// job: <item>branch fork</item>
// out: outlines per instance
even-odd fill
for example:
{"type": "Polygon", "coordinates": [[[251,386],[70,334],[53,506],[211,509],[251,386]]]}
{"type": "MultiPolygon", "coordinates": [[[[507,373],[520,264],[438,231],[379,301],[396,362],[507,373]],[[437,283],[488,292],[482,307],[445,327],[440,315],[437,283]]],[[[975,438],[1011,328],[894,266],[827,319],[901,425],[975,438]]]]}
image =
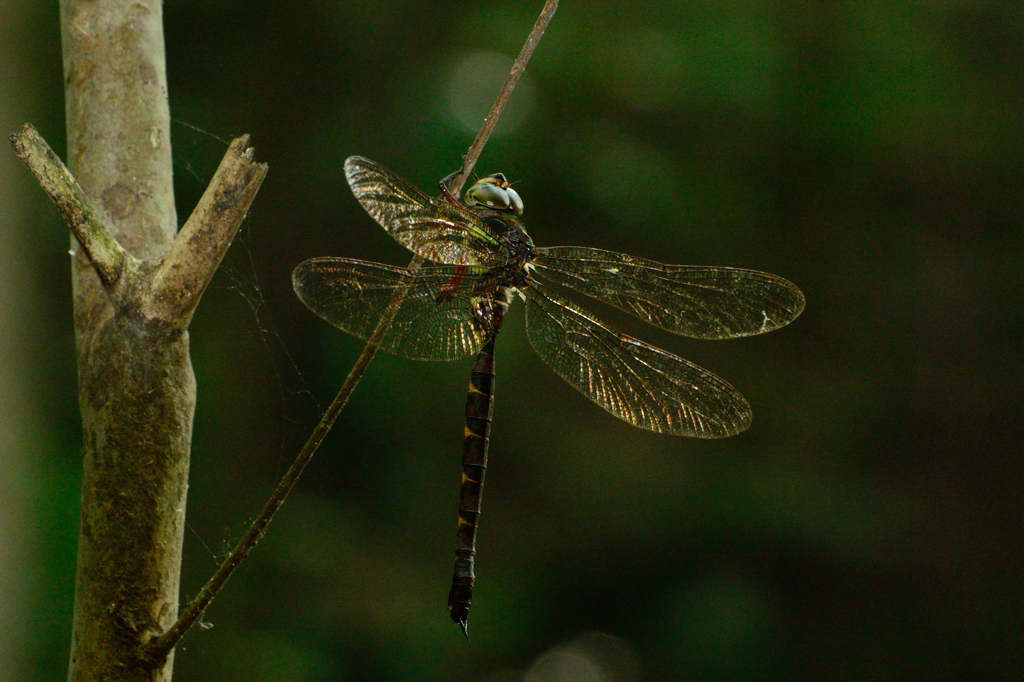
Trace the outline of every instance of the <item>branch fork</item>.
{"type": "Polygon", "coordinates": [[[203,292],[215,273],[243,220],[268,170],[267,164],[253,162],[254,149],[248,146],[249,136],[244,135],[232,141],[226,154],[194,211],[177,235],[168,253],[153,261],[141,261],[127,251],[113,236],[84,190],[34,127],[26,123],[19,132],[10,136],[10,145],[53,202],[92,263],[115,308],[119,310],[128,305],[130,297],[144,318],[162,322],[170,328],[183,331],[187,328],[203,292]]]}

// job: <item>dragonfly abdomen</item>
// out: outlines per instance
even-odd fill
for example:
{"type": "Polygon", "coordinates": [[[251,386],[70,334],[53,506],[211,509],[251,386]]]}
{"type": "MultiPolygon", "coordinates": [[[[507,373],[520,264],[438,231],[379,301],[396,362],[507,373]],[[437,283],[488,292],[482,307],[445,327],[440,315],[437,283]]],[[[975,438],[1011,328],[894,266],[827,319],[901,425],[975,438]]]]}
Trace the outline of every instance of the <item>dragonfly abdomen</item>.
{"type": "Polygon", "coordinates": [[[478,355],[471,374],[466,405],[466,424],[464,434],[463,469],[460,493],[459,515],[454,573],[448,600],[450,615],[468,637],[468,615],[473,593],[474,580],[475,543],[487,463],[487,455],[493,407],[494,371],[494,345],[504,310],[499,304],[492,336],[478,355]]]}

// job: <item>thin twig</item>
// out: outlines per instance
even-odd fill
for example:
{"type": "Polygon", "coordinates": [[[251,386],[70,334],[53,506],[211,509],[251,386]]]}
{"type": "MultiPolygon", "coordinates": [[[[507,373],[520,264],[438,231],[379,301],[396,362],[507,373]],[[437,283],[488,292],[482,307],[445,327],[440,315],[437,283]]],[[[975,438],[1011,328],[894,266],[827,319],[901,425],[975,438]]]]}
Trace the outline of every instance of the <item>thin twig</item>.
{"type": "Polygon", "coordinates": [[[500,116],[512,92],[525,69],[536,47],[553,17],[558,5],[558,0],[547,0],[534,26],[512,68],[487,117],[484,124],[464,158],[460,172],[452,181],[449,188],[453,195],[458,196],[468,177],[482,152],[485,145],[496,126],[500,116]]]}
{"type": "MultiPolygon", "coordinates": [[[[399,305],[391,305],[386,311],[381,321],[334,399],[291,466],[281,480],[260,514],[194,600],[188,606],[171,628],[144,647],[141,652],[142,658],[153,665],[163,660],[202,614],[235,570],[262,538],[272,518],[281,507],[307,465],[339,416],[390,326],[391,319],[398,310],[399,305]]],[[[418,267],[420,259],[416,258],[413,263],[418,267]]]]}
{"type": "MultiPolygon", "coordinates": [[[[150,663],[156,664],[167,655],[202,614],[239,565],[248,555],[265,533],[267,527],[333,425],[379,347],[401,302],[401,297],[396,297],[388,307],[339,391],[308,440],[280,482],[261,513],[195,599],[189,604],[173,626],[141,649],[141,656],[150,663]]],[[[454,178],[450,187],[453,194],[458,195],[496,125],[501,113],[544,31],[551,20],[558,4],[558,0],[548,0],[496,100],[482,128],[464,158],[460,174],[454,178]]],[[[415,270],[423,261],[417,255],[410,263],[409,270],[415,270]]]]}
{"type": "Polygon", "coordinates": [[[91,205],[85,191],[33,126],[27,122],[19,132],[10,136],[10,144],[23,163],[34,176],[57,208],[93,264],[107,290],[111,290],[120,278],[127,262],[133,258],[115,239],[104,224],[99,214],[91,205]]]}

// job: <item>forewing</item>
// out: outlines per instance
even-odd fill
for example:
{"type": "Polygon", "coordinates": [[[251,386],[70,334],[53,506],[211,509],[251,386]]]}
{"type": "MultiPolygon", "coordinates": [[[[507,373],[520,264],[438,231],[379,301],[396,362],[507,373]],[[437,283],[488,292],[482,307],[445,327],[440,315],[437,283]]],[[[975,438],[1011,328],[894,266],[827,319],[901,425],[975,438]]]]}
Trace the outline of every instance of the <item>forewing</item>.
{"type": "Polygon", "coordinates": [[[740,433],[748,427],[752,417],[749,404],[731,385],[707,371],[683,359],[618,332],[602,323],[585,310],[534,283],[525,292],[527,303],[527,334],[536,352],[559,376],[603,408],[634,426],[661,433],[702,438],[720,438],[740,433]]]}
{"type": "Polygon", "coordinates": [[[490,336],[491,279],[478,268],[454,266],[424,267],[412,270],[362,261],[336,258],[318,258],[302,262],[293,273],[293,286],[300,300],[325,321],[362,340],[370,339],[386,310],[401,297],[387,333],[381,343],[381,348],[407,359],[441,361],[456,359],[477,353],[490,336]]]}
{"type": "Polygon", "coordinates": [[[474,213],[446,201],[433,199],[388,169],[364,157],[352,156],[345,161],[345,173],[352,191],[365,210],[392,236],[401,244],[423,258],[434,262],[455,265],[485,264],[493,266],[505,262],[509,252],[504,238],[496,233],[474,213]]]}
{"type": "Polygon", "coordinates": [[[720,267],[667,265],[618,253],[583,247],[540,248],[532,263],[539,267],[539,276],[578,291],[622,310],[663,329],[686,336],[703,339],[722,339],[754,335],[775,330],[791,322],[802,312],[805,302],[802,292],[789,281],[771,274],[751,270],[720,267]]]}

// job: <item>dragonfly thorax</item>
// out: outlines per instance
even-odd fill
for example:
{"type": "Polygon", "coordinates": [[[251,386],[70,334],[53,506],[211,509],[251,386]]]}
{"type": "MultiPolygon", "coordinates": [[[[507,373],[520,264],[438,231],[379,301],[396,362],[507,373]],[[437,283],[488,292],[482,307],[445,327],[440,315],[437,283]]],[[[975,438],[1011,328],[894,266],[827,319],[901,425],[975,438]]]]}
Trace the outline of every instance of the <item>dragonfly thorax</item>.
{"type": "Polygon", "coordinates": [[[514,214],[490,209],[475,209],[473,212],[480,217],[490,230],[500,241],[506,260],[495,269],[495,274],[503,286],[519,287],[524,285],[530,280],[526,268],[537,252],[535,245],[523,226],[514,214]]]}

